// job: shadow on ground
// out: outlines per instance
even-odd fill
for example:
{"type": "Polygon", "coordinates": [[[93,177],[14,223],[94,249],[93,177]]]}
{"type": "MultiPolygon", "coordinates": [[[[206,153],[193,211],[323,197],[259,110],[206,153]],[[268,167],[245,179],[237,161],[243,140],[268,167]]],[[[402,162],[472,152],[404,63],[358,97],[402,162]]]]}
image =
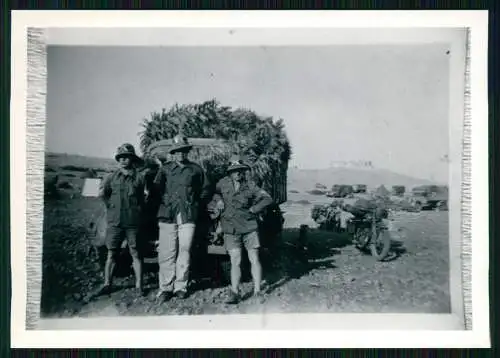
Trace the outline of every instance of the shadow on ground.
{"type": "MultiPolygon", "coordinates": [[[[262,249],[263,278],[266,282],[264,289],[268,294],[289,282],[308,275],[312,270],[330,270],[336,268],[335,257],[340,254],[342,248],[352,245],[349,235],[322,230],[309,228],[306,241],[301,242],[299,229],[284,229],[282,237],[267,249],[262,249]]],[[[193,267],[202,271],[202,275],[196,276],[190,291],[193,293],[210,289],[215,289],[228,286],[230,281],[230,264],[228,256],[206,255],[202,257],[192,256],[193,267]]],[[[134,287],[134,279],[130,265],[130,260],[124,260],[117,268],[117,291],[122,290],[122,294],[114,291],[113,296],[119,301],[128,301],[127,296],[134,292],[128,289],[134,287]]],[[[153,294],[158,286],[158,266],[154,264],[144,265],[144,284],[147,292],[153,294]]],[[[402,241],[393,240],[392,247],[393,256],[386,260],[393,260],[406,252],[402,241]]],[[[242,262],[242,282],[251,282],[250,266],[245,253],[242,262]]],[[[88,303],[86,299],[82,302],[75,302],[72,312],[78,312],[83,304],[88,303]]]]}
{"type": "Polygon", "coordinates": [[[404,246],[402,241],[393,239],[391,245],[391,254],[392,252],[391,259],[393,260],[398,258],[404,254],[408,253],[407,252],[407,250],[404,246]]]}
{"type": "Polygon", "coordinates": [[[300,234],[299,229],[284,229],[281,244],[275,251],[277,255],[267,264],[268,268],[263,275],[268,284],[267,292],[269,293],[293,279],[298,279],[303,276],[314,270],[319,270],[335,268],[334,261],[334,256],[340,254],[340,249],[351,244],[349,236],[345,234],[341,234],[317,229],[308,229],[307,238],[302,244],[299,240],[300,234]]]}
{"type": "MultiPolygon", "coordinates": [[[[335,268],[333,256],[340,254],[340,249],[351,244],[348,236],[315,229],[309,229],[305,245],[299,245],[299,229],[285,229],[280,240],[261,249],[261,258],[263,279],[267,282],[268,291],[270,292],[292,279],[297,279],[316,269],[324,269],[335,268]]],[[[193,283],[192,290],[194,291],[219,288],[228,286],[230,282],[230,272],[231,266],[228,256],[211,255],[204,256],[200,264],[200,259],[192,261],[198,261],[198,269],[202,270],[202,275],[197,276],[193,283]]],[[[250,263],[244,250],[241,264],[242,276],[242,283],[251,281],[250,263]]]]}

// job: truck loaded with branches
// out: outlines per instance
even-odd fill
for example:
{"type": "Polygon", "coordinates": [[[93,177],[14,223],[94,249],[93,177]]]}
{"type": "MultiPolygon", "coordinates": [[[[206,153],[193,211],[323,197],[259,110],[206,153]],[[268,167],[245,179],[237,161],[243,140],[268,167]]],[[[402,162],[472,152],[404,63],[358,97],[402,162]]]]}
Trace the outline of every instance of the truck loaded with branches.
{"type": "MultiPolygon", "coordinates": [[[[147,185],[151,187],[158,168],[154,159],[159,159],[164,162],[172,160],[169,153],[174,136],[181,134],[187,137],[193,146],[188,158],[202,167],[212,188],[226,173],[230,158],[234,155],[241,156],[251,169],[247,174],[248,179],[264,189],[272,196],[274,203],[260,216],[259,227],[263,251],[270,252],[280,238],[284,220],[279,205],[287,201],[287,174],[288,164],[291,154],[291,147],[285,132],[283,119],[275,120],[271,117],[263,117],[248,109],[233,109],[222,105],[214,99],[199,104],[175,105],[168,110],[164,109],[160,112],[152,112],[149,118],[143,120],[140,136],[140,146],[144,156],[144,173],[147,185]]],[[[209,210],[201,214],[196,230],[193,251],[193,263],[207,262],[201,256],[211,254],[222,256],[227,255],[222,245],[223,239],[217,229],[217,219],[212,218],[209,210]]],[[[149,199],[143,214],[143,224],[140,231],[140,238],[143,243],[144,260],[147,264],[156,262],[155,244],[158,234],[156,214],[160,199],[153,195],[149,199]]],[[[199,267],[192,267],[196,271],[205,271],[199,267]]],[[[216,198],[207,206],[210,209],[216,198]]]]}

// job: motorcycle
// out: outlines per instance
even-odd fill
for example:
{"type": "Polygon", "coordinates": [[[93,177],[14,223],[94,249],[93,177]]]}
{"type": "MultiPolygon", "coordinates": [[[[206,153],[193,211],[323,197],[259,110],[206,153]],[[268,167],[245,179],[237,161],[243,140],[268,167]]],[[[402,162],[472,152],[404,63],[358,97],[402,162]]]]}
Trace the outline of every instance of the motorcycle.
{"type": "Polygon", "coordinates": [[[365,213],[358,213],[347,223],[347,232],[352,235],[354,245],[360,250],[364,250],[369,249],[372,256],[378,261],[384,260],[389,254],[391,247],[391,238],[388,225],[384,221],[384,217],[379,213],[377,209],[373,209],[365,213]]]}

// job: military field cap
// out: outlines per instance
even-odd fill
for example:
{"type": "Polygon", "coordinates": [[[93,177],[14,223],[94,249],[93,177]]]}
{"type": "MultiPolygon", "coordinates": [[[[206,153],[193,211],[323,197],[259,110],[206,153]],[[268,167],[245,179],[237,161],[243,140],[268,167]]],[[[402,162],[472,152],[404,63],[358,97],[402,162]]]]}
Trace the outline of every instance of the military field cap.
{"type": "Polygon", "coordinates": [[[233,156],[231,159],[230,164],[227,170],[227,172],[246,170],[248,170],[251,168],[246,164],[245,164],[241,158],[237,156],[233,156]]]}
{"type": "Polygon", "coordinates": [[[191,145],[186,137],[182,135],[178,135],[173,138],[173,146],[170,151],[170,155],[171,154],[178,152],[183,152],[191,150],[193,146],[191,145]]]}
{"type": "Polygon", "coordinates": [[[117,148],[117,152],[115,156],[115,161],[119,161],[120,158],[125,157],[129,157],[135,161],[140,161],[140,159],[136,154],[135,149],[132,144],[128,143],[126,143],[117,148]]]}

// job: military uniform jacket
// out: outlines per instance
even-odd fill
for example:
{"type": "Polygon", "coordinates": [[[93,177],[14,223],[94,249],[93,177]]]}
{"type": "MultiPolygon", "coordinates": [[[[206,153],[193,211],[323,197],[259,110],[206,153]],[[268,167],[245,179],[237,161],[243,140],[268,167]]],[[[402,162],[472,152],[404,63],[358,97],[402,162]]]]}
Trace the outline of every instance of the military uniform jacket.
{"type": "Polygon", "coordinates": [[[224,210],[221,215],[221,224],[223,232],[229,234],[245,234],[258,230],[257,215],[260,213],[268,206],[273,203],[271,196],[264,190],[254,185],[244,182],[240,183],[240,188],[236,191],[231,177],[226,177],[217,183],[216,188],[216,194],[220,195],[224,204],[224,210]]]}
{"type": "Polygon", "coordinates": [[[176,223],[179,214],[183,223],[196,223],[200,211],[205,204],[209,194],[209,184],[202,168],[195,163],[189,161],[181,165],[176,162],[168,162],[160,168],[154,181],[158,194],[162,197],[157,216],[159,221],[169,223],[176,223]]]}
{"type": "Polygon", "coordinates": [[[144,204],[144,178],[135,169],[128,171],[122,169],[118,169],[106,177],[102,182],[100,188],[100,196],[105,203],[107,210],[107,217],[108,225],[124,227],[137,227],[139,223],[141,211],[144,204]]]}

